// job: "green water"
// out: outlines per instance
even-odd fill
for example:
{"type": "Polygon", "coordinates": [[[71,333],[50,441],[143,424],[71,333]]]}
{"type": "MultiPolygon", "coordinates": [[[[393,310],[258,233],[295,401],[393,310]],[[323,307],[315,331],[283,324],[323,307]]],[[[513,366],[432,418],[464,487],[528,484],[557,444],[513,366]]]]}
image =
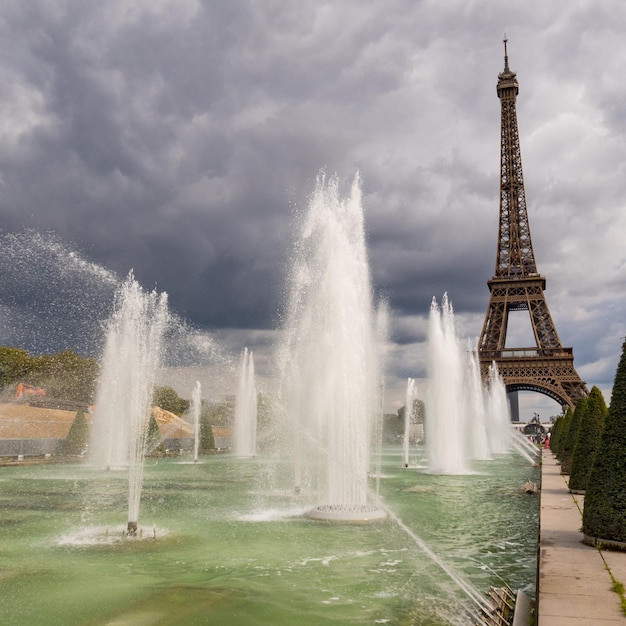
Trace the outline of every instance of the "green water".
{"type": "MultiPolygon", "coordinates": [[[[472,624],[466,610],[473,605],[443,571],[422,553],[412,538],[392,520],[367,524],[338,524],[310,520],[300,514],[309,503],[266,485],[260,477],[269,475],[268,460],[210,456],[197,465],[170,460],[147,460],[139,523],[143,530],[142,540],[120,540],[126,519],[126,485],[124,473],[100,473],[79,464],[0,467],[0,624],[15,625],[256,625],[260,626],[370,624],[425,625],[472,624]]],[[[514,588],[523,588],[533,596],[536,566],[538,497],[520,492],[525,480],[538,481],[539,472],[515,454],[476,465],[476,474],[465,476],[432,476],[419,469],[401,469],[401,447],[385,450],[380,481],[380,494],[389,508],[438,555],[482,592],[505,581],[514,588]]]]}

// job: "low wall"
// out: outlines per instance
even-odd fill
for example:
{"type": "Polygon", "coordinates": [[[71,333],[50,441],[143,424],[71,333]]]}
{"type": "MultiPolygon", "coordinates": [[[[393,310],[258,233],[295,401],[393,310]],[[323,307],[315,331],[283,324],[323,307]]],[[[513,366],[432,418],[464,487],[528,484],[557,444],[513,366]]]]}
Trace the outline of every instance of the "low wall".
{"type": "Polygon", "coordinates": [[[54,438],[42,438],[12,439],[0,439],[0,457],[21,455],[26,456],[42,456],[48,454],[55,454],[59,448],[64,439],[54,438]]]}

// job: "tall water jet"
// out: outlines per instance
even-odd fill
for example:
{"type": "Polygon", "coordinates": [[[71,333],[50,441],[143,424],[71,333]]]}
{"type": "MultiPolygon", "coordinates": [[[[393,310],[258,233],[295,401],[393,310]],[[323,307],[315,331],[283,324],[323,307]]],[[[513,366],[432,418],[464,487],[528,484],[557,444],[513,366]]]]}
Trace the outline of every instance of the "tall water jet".
{"type": "Polygon", "coordinates": [[[376,312],[376,341],[380,351],[378,359],[378,368],[380,376],[379,389],[379,409],[376,414],[374,429],[374,459],[372,465],[372,473],[375,478],[375,485],[376,503],[379,504],[380,500],[380,483],[382,466],[384,421],[385,371],[385,355],[384,351],[389,339],[389,319],[390,315],[388,302],[383,299],[378,304],[376,312]]]}
{"type": "Polygon", "coordinates": [[[506,394],[506,388],[499,373],[497,365],[494,361],[489,367],[486,405],[490,448],[493,453],[505,453],[510,449],[511,441],[511,434],[510,411],[506,394]]]}
{"type": "Polygon", "coordinates": [[[107,327],[105,348],[101,366],[100,384],[97,390],[90,449],[92,465],[105,468],[129,467],[128,534],[135,534],[137,527],[143,468],[143,463],[156,369],[160,363],[162,341],[168,318],[167,295],[154,292],[144,292],[131,273],[115,294],[114,310],[107,327]]]}
{"type": "Polygon", "coordinates": [[[194,442],[193,455],[194,464],[198,462],[200,431],[201,396],[201,382],[196,381],[191,398],[191,412],[193,423],[194,442]]]}
{"type": "Polygon", "coordinates": [[[410,428],[414,402],[416,398],[415,380],[412,378],[408,378],[407,383],[405,399],[403,446],[404,465],[405,469],[409,467],[410,435],[410,428]]]}
{"type": "Polygon", "coordinates": [[[457,336],[453,308],[445,293],[440,308],[433,297],[429,319],[428,358],[428,374],[429,382],[427,406],[426,435],[429,471],[438,474],[462,474],[467,472],[466,466],[464,396],[464,360],[457,336]]]}
{"type": "Polygon", "coordinates": [[[256,456],[257,409],[257,392],[255,382],[255,378],[253,352],[245,348],[241,358],[238,387],[235,402],[234,425],[234,453],[238,456],[256,456]]]}
{"type": "Polygon", "coordinates": [[[468,340],[466,354],[466,397],[468,433],[468,441],[470,445],[469,458],[476,460],[489,460],[491,457],[489,445],[487,411],[485,397],[485,389],[481,377],[478,351],[468,340]]]}
{"type": "Polygon", "coordinates": [[[374,418],[379,408],[379,386],[380,380],[370,277],[366,248],[359,175],[355,177],[348,199],[340,199],[337,178],[326,179],[320,174],[295,250],[285,328],[285,341],[280,359],[283,403],[292,426],[296,492],[308,487],[317,488],[319,505],[310,515],[319,519],[366,520],[385,516],[384,512],[368,502],[368,475],[374,418]]]}

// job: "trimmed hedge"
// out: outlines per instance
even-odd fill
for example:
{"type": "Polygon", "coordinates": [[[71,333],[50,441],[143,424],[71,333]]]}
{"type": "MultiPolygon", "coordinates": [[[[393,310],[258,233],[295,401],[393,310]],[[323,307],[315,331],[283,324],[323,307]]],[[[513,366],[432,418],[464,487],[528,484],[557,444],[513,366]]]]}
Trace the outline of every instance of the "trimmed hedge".
{"type": "Polygon", "coordinates": [[[551,429],[550,434],[550,449],[558,458],[559,448],[559,443],[560,435],[562,431],[565,418],[565,415],[560,415],[556,420],[551,429]]]}
{"type": "Polygon", "coordinates": [[[573,417],[573,409],[569,406],[563,418],[563,422],[559,434],[558,432],[557,451],[557,456],[562,464],[562,458],[564,454],[565,444],[567,437],[571,424],[573,417]]]}
{"type": "Polygon", "coordinates": [[[611,401],[606,418],[604,428],[592,467],[585,496],[583,515],[583,533],[589,537],[621,542],[626,542],[626,342],[623,343],[621,356],[616,372],[611,401]]]}
{"type": "Polygon", "coordinates": [[[569,485],[570,490],[581,491],[586,490],[591,469],[604,427],[607,409],[603,396],[598,387],[594,386],[591,391],[586,401],[586,406],[581,419],[578,436],[572,457],[569,485]]]}
{"type": "Polygon", "coordinates": [[[62,445],[62,454],[70,456],[81,455],[86,451],[89,440],[89,428],[83,412],[78,411],[73,421],[69,431],[62,445]]]}
{"type": "Polygon", "coordinates": [[[566,474],[570,474],[572,457],[578,436],[581,420],[586,408],[587,398],[582,398],[577,402],[571,417],[570,423],[564,438],[560,456],[562,473],[566,474]]]}

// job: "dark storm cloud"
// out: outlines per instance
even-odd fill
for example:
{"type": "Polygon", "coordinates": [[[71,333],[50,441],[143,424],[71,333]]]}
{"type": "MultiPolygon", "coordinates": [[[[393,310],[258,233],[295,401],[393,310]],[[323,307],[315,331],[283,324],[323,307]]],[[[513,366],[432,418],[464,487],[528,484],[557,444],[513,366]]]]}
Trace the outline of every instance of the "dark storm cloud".
{"type": "MultiPolygon", "coordinates": [[[[124,277],[131,268],[144,288],[168,291],[171,308],[196,327],[210,329],[230,346],[245,340],[267,350],[268,336],[279,320],[296,216],[304,210],[320,169],[337,173],[346,190],[357,170],[361,173],[370,262],[375,291],[389,301],[392,311],[392,372],[399,377],[424,371],[425,324],[431,299],[448,292],[467,336],[478,336],[489,297],[486,282],[493,274],[497,232],[500,109],[494,85],[503,66],[501,36],[508,32],[510,63],[520,82],[518,113],[531,229],[539,270],[548,276],[547,298],[564,343],[573,346],[583,376],[609,390],[623,332],[625,260],[625,89],[619,79],[626,69],[623,38],[626,13],[620,2],[527,5],[511,2],[385,2],[212,3],[193,0],[111,1],[100,3],[65,1],[4,2],[0,17],[0,230],[6,235],[47,231],[96,265],[124,277]]],[[[4,278],[3,316],[15,320],[33,292],[7,286],[14,272],[4,278]]]]}
{"type": "Polygon", "coordinates": [[[32,232],[5,235],[0,238],[0,314],[2,321],[3,344],[23,348],[36,354],[56,352],[70,348],[87,355],[96,356],[100,352],[105,324],[111,312],[114,292],[119,282],[118,278],[109,271],[86,260],[55,237],[32,232]]]}

